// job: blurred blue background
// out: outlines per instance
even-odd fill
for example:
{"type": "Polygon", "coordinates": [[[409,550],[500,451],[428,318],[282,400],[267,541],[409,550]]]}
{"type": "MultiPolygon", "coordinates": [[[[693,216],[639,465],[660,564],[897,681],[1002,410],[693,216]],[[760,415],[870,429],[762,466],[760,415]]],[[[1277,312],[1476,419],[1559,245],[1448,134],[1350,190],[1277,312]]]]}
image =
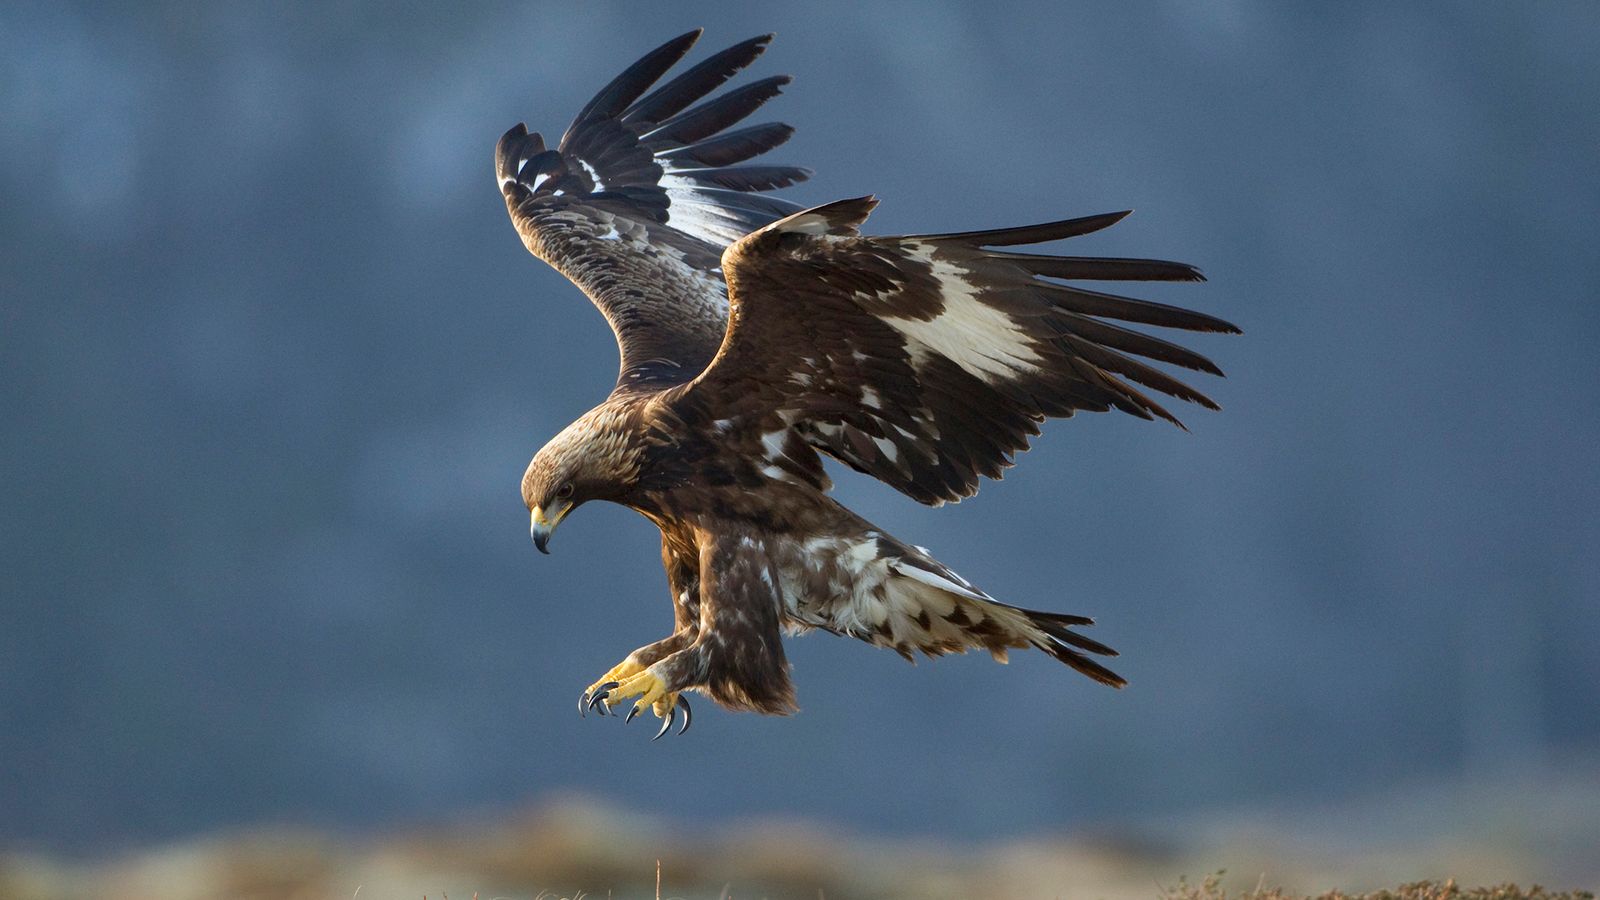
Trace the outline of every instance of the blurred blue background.
{"type": "Polygon", "coordinates": [[[794,814],[890,833],[1000,837],[1249,803],[1318,802],[1440,778],[1487,780],[1593,762],[1600,731],[1600,422],[1600,242],[1600,5],[1566,4],[1225,3],[1057,4],[417,5],[8,4],[0,13],[0,463],[6,499],[0,537],[0,845],[85,853],[264,822],[366,829],[508,811],[573,792],[695,820],[794,814]],[[791,72],[797,81],[762,112],[800,129],[772,158],[818,172],[788,196],[805,203],[876,192],[878,233],[975,229],[1136,207],[1138,214],[1075,250],[1193,261],[1212,281],[1140,292],[1238,321],[1246,336],[1194,338],[1231,376],[1205,385],[1225,412],[1185,411],[1192,433],[1110,414],[1054,423],[1009,477],[959,506],[929,511],[861,477],[839,472],[841,500],[1011,602],[1096,616],[1132,686],[1113,693],[1035,655],[919,663],[826,635],[789,642],[803,713],[787,720],[701,711],[689,736],[648,745],[650,727],[576,717],[578,691],[632,648],[667,633],[670,614],[653,526],[619,507],[586,507],[546,559],[530,547],[517,482],[533,451],[607,392],[617,368],[612,335],[576,290],[520,247],[490,173],[494,140],[518,120],[553,137],[597,87],[647,49],[697,24],[709,30],[693,58],[769,29],[779,37],[748,77],[791,72]]]}

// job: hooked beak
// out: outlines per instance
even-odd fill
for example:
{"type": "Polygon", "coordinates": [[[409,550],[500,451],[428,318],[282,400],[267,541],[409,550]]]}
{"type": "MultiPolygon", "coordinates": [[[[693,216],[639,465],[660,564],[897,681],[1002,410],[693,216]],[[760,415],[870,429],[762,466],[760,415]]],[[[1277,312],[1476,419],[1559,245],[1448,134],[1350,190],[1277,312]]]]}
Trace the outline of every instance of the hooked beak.
{"type": "Polygon", "coordinates": [[[553,519],[547,517],[543,509],[536,506],[531,511],[531,520],[530,533],[535,546],[541,553],[549,554],[547,547],[550,538],[570,507],[564,507],[559,509],[553,519]]]}

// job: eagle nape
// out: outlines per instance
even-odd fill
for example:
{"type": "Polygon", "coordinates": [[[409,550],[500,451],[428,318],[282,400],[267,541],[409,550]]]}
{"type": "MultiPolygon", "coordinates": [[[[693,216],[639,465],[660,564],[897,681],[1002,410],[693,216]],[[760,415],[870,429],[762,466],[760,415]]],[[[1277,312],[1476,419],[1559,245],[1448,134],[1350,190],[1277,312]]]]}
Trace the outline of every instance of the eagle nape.
{"type": "Polygon", "coordinates": [[[1128,213],[1116,212],[1000,229],[889,236],[860,233],[877,200],[863,196],[805,209],[770,192],[810,178],[809,169],[753,161],[788,141],[794,129],[780,122],[739,125],[790,82],[773,75],[724,92],[718,89],[766,51],[771,35],[754,37],[711,55],[657,86],[700,37],[694,30],[649,52],[599,91],[553,148],[520,123],[496,147],[495,176],[523,246],[579,286],[611,325],[622,357],[611,395],[545,444],[530,463],[521,484],[534,544],[544,554],[561,519],[582,503],[600,499],[636,510],[658,527],[674,619],[670,635],[634,651],[581,693],[579,711],[613,715],[619,701],[634,700],[627,722],[648,709],[664,721],[656,737],[690,727],[689,691],[731,710],[783,716],[798,710],[782,636],[812,630],[854,638],[909,658],[978,651],[1005,663],[1009,650],[1038,650],[1095,682],[1117,689],[1126,681],[1100,662],[1117,652],[1083,633],[1092,618],[1002,603],[916,545],[899,540],[833,499],[824,455],[933,507],[967,498],[1014,463],[1047,420],[1109,410],[1183,426],[1168,404],[1220,408],[1180,371],[1222,376],[1212,360],[1150,331],[1232,334],[1239,328],[1207,313],[1097,289],[1105,282],[1203,282],[1193,266],[1164,259],[1065,255],[1033,246],[1081,238],[1119,223],[1128,213]]]}

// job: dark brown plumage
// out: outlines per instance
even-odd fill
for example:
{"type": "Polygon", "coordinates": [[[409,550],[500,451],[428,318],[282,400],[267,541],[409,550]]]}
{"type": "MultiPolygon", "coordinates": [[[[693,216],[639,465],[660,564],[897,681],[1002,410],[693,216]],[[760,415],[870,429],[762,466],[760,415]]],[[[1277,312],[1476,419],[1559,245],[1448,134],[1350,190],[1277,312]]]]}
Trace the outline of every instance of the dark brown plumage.
{"type": "Polygon", "coordinates": [[[576,282],[613,325],[622,366],[613,394],[538,451],[522,482],[535,541],[543,551],[560,520],[585,501],[608,500],[629,506],[657,523],[675,611],[674,634],[633,653],[584,692],[581,710],[632,697],[671,724],[687,690],[703,691],[730,708],[782,714],[794,708],[780,632],[821,628],[913,656],[985,649],[1003,661],[1008,649],[1036,647],[1100,682],[1120,687],[1124,681],[1091,658],[1115,653],[1072,629],[1092,623],[1087,617],[1027,610],[1000,603],[915,547],[899,542],[829,498],[822,453],[930,505],[960,499],[1011,464],[1045,418],[1112,409],[1179,422],[1152,392],[1215,409],[1213,401],[1150,362],[1220,375],[1200,354],[1114,322],[1233,333],[1235,326],[1200,313],[1055,281],[1204,280],[1192,266],[1159,260],[1041,255],[1006,249],[1085,235],[1118,222],[1121,212],[1002,230],[895,237],[861,236],[858,231],[877,201],[858,197],[807,210],[757,193],[808,178],[804,168],[745,163],[787,141],[793,129],[776,122],[730,130],[778,92],[788,78],[767,78],[708,100],[704,98],[762,53],[770,35],[722,51],[647,94],[699,36],[694,31],[661,45],[611,82],[583,109],[554,150],[519,124],[499,142],[496,168],[513,222],[529,250],[576,282]]]}

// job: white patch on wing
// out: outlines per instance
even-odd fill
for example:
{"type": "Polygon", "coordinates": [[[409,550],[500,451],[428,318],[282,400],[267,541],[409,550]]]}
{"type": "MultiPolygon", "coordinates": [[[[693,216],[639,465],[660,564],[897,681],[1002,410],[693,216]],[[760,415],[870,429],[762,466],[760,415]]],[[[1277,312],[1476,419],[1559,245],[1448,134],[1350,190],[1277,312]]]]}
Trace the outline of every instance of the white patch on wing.
{"type": "Polygon", "coordinates": [[[674,228],[713,245],[720,246],[730,244],[742,236],[743,230],[715,213],[715,207],[700,203],[673,202],[668,210],[669,222],[674,228]]]}
{"type": "Polygon", "coordinates": [[[679,148],[668,147],[654,154],[655,161],[663,168],[664,172],[669,173],[684,171],[700,167],[699,164],[687,165],[680,159],[675,159],[666,155],[679,148]]]}
{"type": "Polygon", "coordinates": [[[597,191],[606,189],[604,184],[594,166],[580,157],[578,161],[588,175],[595,186],[597,191]]]}
{"type": "Polygon", "coordinates": [[[550,173],[541,173],[535,177],[533,182],[529,187],[529,191],[537,191],[540,186],[550,177],[550,173]]]}
{"type": "Polygon", "coordinates": [[[831,226],[825,216],[814,214],[808,214],[788,218],[782,221],[782,227],[774,229],[781,233],[799,233],[813,235],[823,235],[827,233],[831,226]]]}
{"type": "Polygon", "coordinates": [[[881,410],[881,398],[877,391],[869,385],[863,385],[861,389],[861,404],[872,409],[881,410]]]}
{"type": "Polygon", "coordinates": [[[1009,380],[1019,373],[1037,372],[1043,362],[1026,331],[1002,311],[981,301],[965,270],[946,261],[934,259],[928,245],[908,245],[907,250],[912,256],[929,265],[941,288],[942,311],[932,321],[884,316],[882,320],[911,340],[908,349],[914,364],[921,365],[930,351],[946,357],[969,373],[986,381],[1009,380]]]}
{"type": "Polygon", "coordinates": [[[670,190],[691,191],[695,188],[704,186],[694,178],[675,173],[692,171],[686,167],[676,166],[666,166],[666,173],[659,180],[660,186],[670,190]]]}
{"type": "MultiPolygon", "coordinates": [[[[726,207],[715,197],[688,186],[668,186],[667,193],[669,200],[668,219],[672,227],[717,246],[723,246],[731,244],[752,230],[746,214],[737,212],[726,207]]],[[[668,180],[664,176],[663,185],[668,180]]]]}

